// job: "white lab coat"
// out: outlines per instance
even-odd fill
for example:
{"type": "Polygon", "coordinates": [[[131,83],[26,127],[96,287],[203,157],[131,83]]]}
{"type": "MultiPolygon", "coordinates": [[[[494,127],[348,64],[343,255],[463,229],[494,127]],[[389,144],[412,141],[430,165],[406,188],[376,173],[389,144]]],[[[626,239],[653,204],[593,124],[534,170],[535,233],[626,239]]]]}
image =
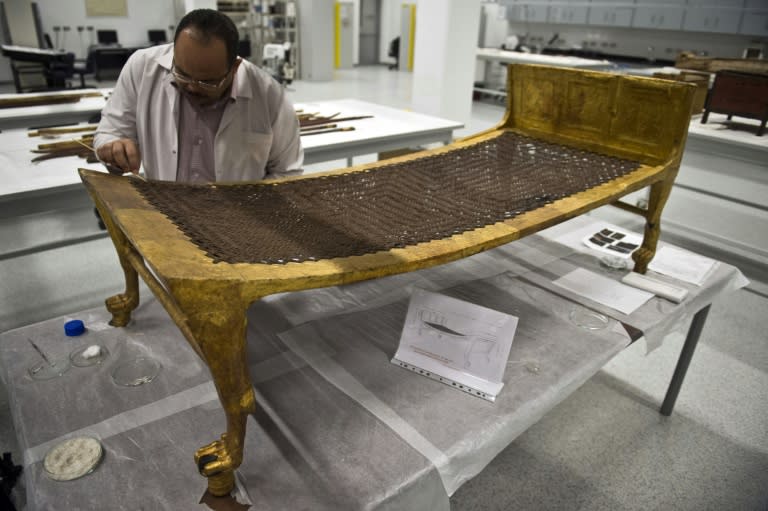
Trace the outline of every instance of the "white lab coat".
{"type": "MultiPolygon", "coordinates": [[[[287,100],[281,86],[269,75],[248,61],[243,60],[235,74],[235,101],[227,103],[214,142],[215,177],[217,182],[238,181],[252,181],[300,173],[303,157],[299,134],[298,121],[293,107],[287,100]]],[[[144,172],[149,179],[175,181],[178,163],[178,144],[179,92],[171,83],[173,44],[167,44],[137,51],[131,56],[121,72],[117,84],[104,109],[94,140],[94,148],[118,138],[130,138],[137,141],[141,153],[144,172]]]]}

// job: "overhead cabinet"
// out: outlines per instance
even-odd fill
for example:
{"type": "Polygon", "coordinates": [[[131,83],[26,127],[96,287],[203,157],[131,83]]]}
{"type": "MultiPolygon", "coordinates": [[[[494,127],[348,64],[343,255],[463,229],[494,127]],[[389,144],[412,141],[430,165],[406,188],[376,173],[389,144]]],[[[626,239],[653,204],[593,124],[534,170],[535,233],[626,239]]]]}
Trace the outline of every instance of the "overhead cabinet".
{"type": "Polygon", "coordinates": [[[664,30],[680,30],[682,26],[685,9],[682,7],[675,7],[657,6],[636,6],[632,26],[636,28],[661,29],[664,30]]]}
{"type": "Polygon", "coordinates": [[[547,22],[547,15],[548,5],[545,3],[530,3],[528,4],[515,4],[507,7],[508,20],[515,22],[537,22],[542,23],[547,22]]]}
{"type": "Polygon", "coordinates": [[[668,0],[664,1],[628,0],[530,0],[499,0],[506,6],[507,18],[510,22],[527,23],[544,23],[617,27],[629,27],[643,29],[739,34],[768,37],[768,0],[668,0]]]}
{"type": "Polygon", "coordinates": [[[715,32],[726,33],[737,33],[739,30],[739,22],[741,18],[741,11],[737,9],[730,9],[701,7],[699,8],[689,8],[686,13],[685,19],[683,25],[683,29],[687,31],[715,32]]]}
{"type": "Polygon", "coordinates": [[[768,37],[768,9],[764,10],[750,10],[748,9],[744,11],[743,18],[739,33],[746,35],[753,35],[757,36],[768,37]]]}
{"type": "Polygon", "coordinates": [[[608,26],[627,27],[631,26],[634,7],[628,6],[591,6],[589,9],[588,24],[593,25],[608,26]]]}
{"type": "Polygon", "coordinates": [[[588,5],[575,5],[567,3],[557,3],[555,4],[550,4],[548,8],[548,20],[550,23],[573,24],[587,24],[588,14],[588,5]]]}

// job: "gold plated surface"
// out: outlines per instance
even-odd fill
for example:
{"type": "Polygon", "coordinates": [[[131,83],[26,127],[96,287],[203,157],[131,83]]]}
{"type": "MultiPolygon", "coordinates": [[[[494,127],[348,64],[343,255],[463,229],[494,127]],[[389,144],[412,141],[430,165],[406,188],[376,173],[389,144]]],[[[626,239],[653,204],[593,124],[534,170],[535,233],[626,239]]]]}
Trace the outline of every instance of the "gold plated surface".
{"type": "MultiPolygon", "coordinates": [[[[324,175],[358,172],[452,151],[494,137],[505,130],[572,147],[637,161],[641,165],[629,174],[496,223],[443,238],[363,255],[280,264],[215,263],[165,216],[147,202],[130,182],[133,177],[121,177],[80,169],[80,174],[113,239],[126,279],[126,291],[107,300],[107,308],[113,315],[112,326],[125,326],[138,302],[138,275],[143,278],[194,349],[210,369],[227,421],[227,431],[216,441],[198,450],[194,458],[202,475],[209,478],[209,492],[222,496],[232,489],[234,470],[241,464],[247,415],[255,410],[255,399],[245,360],[246,309],[253,301],[274,293],[337,285],[421,269],[453,261],[515,240],[614,201],[645,186],[651,186],[648,210],[628,209],[646,218],[645,236],[641,248],[634,253],[635,271],[644,273],[656,250],[661,212],[677,172],[686,137],[694,86],[686,83],[542,66],[510,65],[508,107],[504,119],[497,127],[438,149],[331,172],[324,175]]],[[[288,178],[292,181],[322,178],[320,174],[288,178]]]]}

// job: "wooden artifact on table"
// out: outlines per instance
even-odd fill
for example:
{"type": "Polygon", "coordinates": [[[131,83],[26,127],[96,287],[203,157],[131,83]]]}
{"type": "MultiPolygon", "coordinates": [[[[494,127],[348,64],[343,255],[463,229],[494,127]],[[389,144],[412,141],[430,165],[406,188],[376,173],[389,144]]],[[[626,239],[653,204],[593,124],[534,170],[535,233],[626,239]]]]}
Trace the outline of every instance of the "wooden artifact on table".
{"type": "Polygon", "coordinates": [[[338,124],[334,123],[330,123],[332,124],[325,124],[314,126],[302,128],[300,128],[300,133],[303,134],[308,132],[320,130],[325,129],[329,129],[338,127],[338,124]]]}
{"type": "Polygon", "coordinates": [[[524,237],[608,203],[650,185],[649,208],[621,207],[646,218],[643,245],[634,253],[635,271],[644,273],[656,250],[661,213],[677,173],[687,134],[694,85],[671,81],[534,65],[511,65],[508,74],[508,109],[499,126],[440,148],[347,169],[268,182],[198,185],[146,181],[80,169],[80,174],[114,242],[126,280],[125,291],[106,300],[114,326],[125,326],[139,302],[138,275],[146,282],[195,351],[209,367],[226,417],[228,427],[220,439],[199,449],[194,457],[212,495],[226,495],[234,485],[234,471],[242,461],[247,416],[257,408],[246,360],[246,311],[251,303],[270,294],[343,284],[426,268],[459,259],[524,237]]]}
{"type": "Polygon", "coordinates": [[[300,126],[300,136],[305,136],[339,132],[355,131],[355,127],[351,126],[345,127],[339,127],[338,123],[371,118],[374,116],[370,115],[343,117],[338,117],[340,112],[327,116],[322,116],[315,113],[304,113],[300,110],[297,110],[297,116],[300,126]]]}
{"type": "Polygon", "coordinates": [[[768,60],[758,59],[720,58],[698,56],[690,52],[682,52],[678,56],[675,62],[675,67],[682,69],[698,70],[712,73],[724,70],[742,71],[743,72],[768,74],[768,60]]]}
{"type": "Polygon", "coordinates": [[[66,134],[91,131],[95,132],[98,126],[97,124],[87,124],[83,125],[64,126],[32,129],[28,132],[28,137],[35,137],[39,136],[43,137],[50,136],[56,136],[66,134]]]}
{"type": "Polygon", "coordinates": [[[355,127],[351,126],[347,127],[337,127],[334,125],[329,126],[322,126],[321,129],[315,129],[303,130],[300,132],[300,136],[305,136],[338,132],[345,132],[354,131],[355,127]]]}
{"type": "Polygon", "coordinates": [[[716,74],[714,84],[707,97],[705,109],[701,122],[706,124],[710,112],[727,114],[730,121],[733,116],[744,117],[761,121],[756,134],[761,137],[765,131],[766,123],[768,119],[768,75],[754,74],[730,71],[721,71],[716,74]]]}
{"type": "Polygon", "coordinates": [[[684,70],[678,73],[668,73],[658,72],[653,74],[653,77],[681,81],[694,84],[697,88],[694,96],[691,115],[701,114],[704,108],[709,88],[710,77],[710,73],[684,70]]]}
{"type": "Polygon", "coordinates": [[[88,163],[93,163],[98,161],[96,157],[92,146],[93,142],[93,134],[89,134],[76,139],[40,144],[32,152],[40,155],[33,158],[31,162],[37,162],[60,157],[77,156],[85,158],[88,163]]]}
{"type": "Polygon", "coordinates": [[[94,90],[89,92],[66,94],[51,94],[29,95],[21,95],[17,97],[12,97],[0,98],[0,109],[7,108],[35,106],[68,103],[77,103],[84,97],[100,97],[104,95],[100,92],[94,90]]]}
{"type": "Polygon", "coordinates": [[[303,129],[320,125],[328,124],[332,122],[334,123],[357,120],[372,118],[372,115],[342,117],[338,117],[341,113],[336,113],[329,116],[321,116],[317,114],[300,114],[297,116],[299,120],[300,128],[303,129]]]}

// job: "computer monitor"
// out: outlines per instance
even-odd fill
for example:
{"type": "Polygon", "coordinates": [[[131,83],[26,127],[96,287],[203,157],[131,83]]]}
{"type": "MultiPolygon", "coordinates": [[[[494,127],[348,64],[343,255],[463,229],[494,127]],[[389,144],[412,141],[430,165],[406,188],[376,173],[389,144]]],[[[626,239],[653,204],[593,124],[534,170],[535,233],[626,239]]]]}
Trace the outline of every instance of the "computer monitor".
{"type": "Polygon", "coordinates": [[[148,30],[148,39],[153,45],[162,44],[167,42],[166,31],[163,29],[159,29],[155,30],[148,30]]]}
{"type": "Polygon", "coordinates": [[[117,30],[97,30],[97,40],[98,44],[103,45],[118,44],[117,30]]]}
{"type": "Polygon", "coordinates": [[[251,41],[247,39],[245,40],[240,40],[238,46],[238,56],[247,59],[251,57],[251,41]]]}

